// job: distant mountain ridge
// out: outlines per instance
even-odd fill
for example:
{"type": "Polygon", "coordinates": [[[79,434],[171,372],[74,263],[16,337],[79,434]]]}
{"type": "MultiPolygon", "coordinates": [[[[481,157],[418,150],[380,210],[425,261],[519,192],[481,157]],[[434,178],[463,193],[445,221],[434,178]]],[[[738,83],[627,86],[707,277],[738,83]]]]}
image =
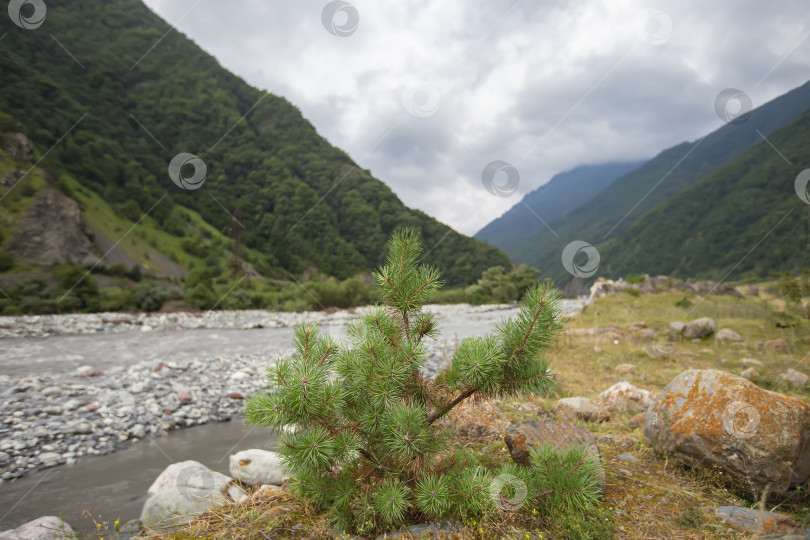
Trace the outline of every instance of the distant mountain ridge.
{"type": "Polygon", "coordinates": [[[524,196],[522,200],[501,216],[484,227],[473,237],[499,247],[514,259],[520,255],[513,248],[522,235],[542,225],[543,221],[549,223],[577,207],[585,200],[600,192],[621,176],[635,169],[645,162],[621,162],[596,165],[583,165],[555,175],[546,183],[524,196]]]}
{"type": "MultiPolygon", "coordinates": [[[[522,236],[519,241],[507,245],[516,262],[529,264],[540,269],[548,276],[560,282],[567,282],[571,277],[562,266],[561,257],[564,246],[575,240],[582,240],[598,247],[609,239],[618,237],[632,226],[639,218],[706,176],[714,172],[766,137],[788,124],[810,109],[810,81],[753,110],[744,123],[729,123],[693,142],[685,142],[666,149],[636,169],[617,179],[601,192],[571,211],[548,223],[554,234],[539,222],[533,232],[522,236]]],[[[630,266],[622,266],[633,272],[630,266]]]]}

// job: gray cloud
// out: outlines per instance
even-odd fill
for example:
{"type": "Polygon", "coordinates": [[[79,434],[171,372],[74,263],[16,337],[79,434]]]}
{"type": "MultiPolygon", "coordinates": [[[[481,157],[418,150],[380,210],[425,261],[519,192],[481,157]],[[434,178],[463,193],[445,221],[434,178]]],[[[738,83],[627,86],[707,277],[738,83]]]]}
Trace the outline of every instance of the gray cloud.
{"type": "Polygon", "coordinates": [[[202,0],[144,0],[153,9],[249,83],[281,95],[293,102],[324,136],[389,185],[406,202],[471,235],[558,172],[582,164],[651,157],[666,147],[697,138],[721,125],[713,109],[715,96],[727,86],[744,90],[757,106],[805,82],[810,72],[810,15],[803,0],[788,0],[775,4],[752,0],[737,2],[615,2],[513,1],[508,3],[478,0],[405,0],[395,3],[353,0],[361,21],[356,33],[345,39],[331,35],[321,26],[321,11],[327,0],[235,0],[226,3],[202,0]],[[480,175],[484,165],[496,159],[511,162],[521,173],[520,190],[510,198],[494,197],[481,186],[480,175]],[[424,117],[411,115],[402,104],[402,89],[426,85],[439,91],[438,109],[424,117]],[[651,8],[664,13],[645,24],[638,16],[651,8]]]}

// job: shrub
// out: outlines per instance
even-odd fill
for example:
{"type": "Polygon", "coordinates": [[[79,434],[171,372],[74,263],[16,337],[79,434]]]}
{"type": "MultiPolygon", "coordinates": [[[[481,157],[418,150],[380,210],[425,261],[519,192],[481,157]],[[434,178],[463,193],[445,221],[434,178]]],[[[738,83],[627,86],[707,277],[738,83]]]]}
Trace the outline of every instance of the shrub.
{"type": "MultiPolygon", "coordinates": [[[[249,423],[284,429],[279,451],[291,472],[294,492],[327,511],[336,526],[363,534],[400,525],[408,519],[479,518],[498,511],[489,490],[494,473],[478,465],[470,454],[448,452],[451,446],[434,423],[464,400],[472,398],[505,397],[527,393],[546,394],[555,388],[547,362],[540,356],[562,326],[557,292],[539,284],[527,291],[518,316],[500,322],[493,335],[465,339],[460,344],[449,365],[430,381],[419,372],[427,358],[423,342],[439,333],[433,315],[421,310],[441,286],[439,271],[429,266],[418,266],[422,243],[418,235],[407,229],[391,238],[387,260],[373,276],[385,305],[379,305],[346,327],[351,347],[341,348],[315,326],[301,325],[294,330],[294,357],[279,360],[268,373],[274,390],[249,397],[244,408],[249,423]]],[[[572,481],[554,476],[549,485],[572,481]]],[[[590,499],[580,497],[573,506],[590,499]]],[[[580,469],[591,472],[586,463],[580,469]]]]}
{"type": "Polygon", "coordinates": [[[12,254],[6,251],[0,251],[0,272],[5,272],[13,268],[14,264],[14,258],[12,254]]]}

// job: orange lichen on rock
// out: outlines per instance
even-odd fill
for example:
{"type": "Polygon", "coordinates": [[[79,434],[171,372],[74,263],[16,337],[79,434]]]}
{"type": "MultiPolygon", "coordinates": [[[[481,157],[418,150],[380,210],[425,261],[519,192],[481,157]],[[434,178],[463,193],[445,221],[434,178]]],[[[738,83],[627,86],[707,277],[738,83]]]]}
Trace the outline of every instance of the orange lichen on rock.
{"type": "Polygon", "coordinates": [[[810,479],[810,405],[802,400],[762,389],[746,379],[723,371],[690,369],[677,376],[653,403],[646,417],[645,434],[655,449],[675,453],[691,464],[709,464],[718,465],[743,478],[759,491],[772,482],[780,492],[810,479]]]}

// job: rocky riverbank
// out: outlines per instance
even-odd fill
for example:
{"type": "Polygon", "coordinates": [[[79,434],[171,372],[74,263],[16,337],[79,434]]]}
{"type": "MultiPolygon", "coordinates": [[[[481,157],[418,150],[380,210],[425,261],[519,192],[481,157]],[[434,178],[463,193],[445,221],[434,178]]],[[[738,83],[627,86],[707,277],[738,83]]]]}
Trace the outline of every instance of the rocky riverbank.
{"type": "MultiPolygon", "coordinates": [[[[90,365],[77,366],[66,373],[35,373],[22,377],[0,376],[0,482],[13,480],[33,471],[73,462],[82,456],[107,454],[134,440],[161,436],[175,429],[228,420],[241,411],[244,397],[268,388],[264,370],[275,360],[292,352],[288,344],[267,354],[233,354],[210,356],[186,361],[151,358],[127,365],[114,365],[99,370],[90,365]]],[[[360,309],[333,312],[291,313],[255,311],[155,314],[84,314],[1,318],[6,338],[129,331],[165,331],[169,340],[182,333],[172,331],[202,328],[239,328],[248,329],[293,326],[303,321],[328,326],[341,326],[364,311],[360,309]]],[[[431,306],[441,320],[471,316],[471,324],[481,315],[488,313],[500,319],[504,311],[515,308],[511,306],[431,306]]],[[[431,376],[438,370],[448,347],[453,347],[456,341],[451,336],[428,343],[429,360],[423,368],[431,376]]],[[[14,338],[2,341],[13,344],[14,338]]]]}
{"type": "MultiPolygon", "coordinates": [[[[29,337],[44,337],[58,335],[90,334],[124,332],[139,330],[143,332],[202,329],[248,329],[293,327],[304,322],[326,326],[339,326],[361,315],[368,307],[337,310],[295,313],[261,310],[246,310],[160,313],[128,313],[112,312],[80,314],[0,316],[0,338],[29,337]]],[[[428,310],[440,317],[450,317],[460,314],[477,314],[514,309],[513,304],[472,306],[464,304],[426,306],[428,310]]],[[[563,300],[563,307],[568,312],[579,311],[585,300],[563,300]]]]}

